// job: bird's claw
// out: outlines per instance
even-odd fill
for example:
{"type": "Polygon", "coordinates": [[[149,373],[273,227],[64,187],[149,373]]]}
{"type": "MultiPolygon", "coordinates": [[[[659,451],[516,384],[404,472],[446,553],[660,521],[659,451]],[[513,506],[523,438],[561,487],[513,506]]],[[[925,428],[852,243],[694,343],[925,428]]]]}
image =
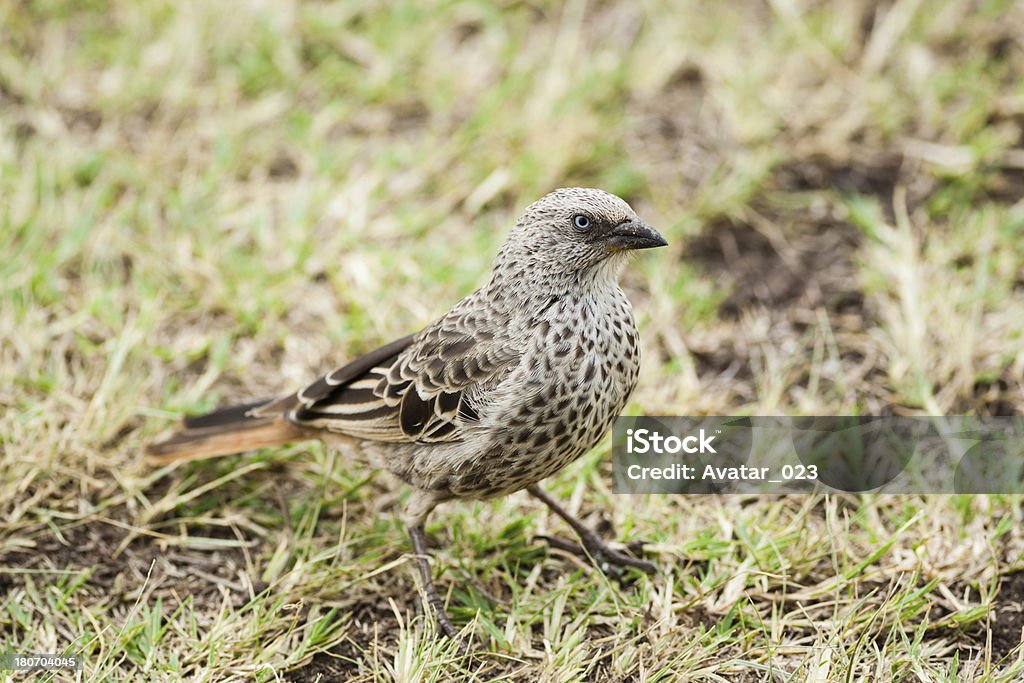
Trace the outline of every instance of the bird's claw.
{"type": "Polygon", "coordinates": [[[616,569],[631,567],[652,575],[657,572],[657,567],[651,562],[633,557],[612,547],[591,531],[581,536],[582,545],[587,554],[592,558],[594,562],[604,573],[609,574],[616,569]]]}
{"type": "Polygon", "coordinates": [[[429,600],[433,609],[438,631],[444,633],[448,638],[456,643],[459,653],[463,655],[471,654],[472,650],[470,643],[461,636],[458,630],[451,621],[444,610],[443,604],[438,601],[429,600]]]}
{"type": "Polygon", "coordinates": [[[653,574],[657,572],[657,567],[651,562],[633,557],[612,547],[598,536],[595,532],[589,530],[580,535],[580,543],[575,543],[558,537],[540,536],[549,546],[579,555],[587,556],[604,574],[617,577],[621,575],[621,570],[626,567],[631,567],[648,574],[653,574]]]}

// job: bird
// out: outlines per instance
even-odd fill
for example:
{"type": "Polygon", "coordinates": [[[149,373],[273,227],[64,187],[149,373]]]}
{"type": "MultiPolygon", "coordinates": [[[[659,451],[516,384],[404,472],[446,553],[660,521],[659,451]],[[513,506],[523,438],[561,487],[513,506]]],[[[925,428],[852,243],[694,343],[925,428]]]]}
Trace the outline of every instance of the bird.
{"type": "Polygon", "coordinates": [[[565,521],[579,536],[583,550],[604,572],[628,566],[653,574],[657,566],[612,547],[537,485],[592,449],[624,408],[638,381],[640,362],[639,335],[630,303],[618,281],[632,251],[667,246],[664,236],[638,217],[626,201],[603,190],[577,187],[556,189],[527,207],[515,223],[494,260],[489,281],[419,331],[386,344],[326,374],[291,395],[225,407],[201,416],[185,417],[179,431],[145,450],[151,461],[162,464],[233,454],[313,439],[358,450],[374,465],[387,469],[413,489],[401,513],[412,544],[427,604],[441,632],[467,647],[450,618],[431,575],[425,523],[435,506],[454,499],[488,499],[525,489],[565,521]]]}

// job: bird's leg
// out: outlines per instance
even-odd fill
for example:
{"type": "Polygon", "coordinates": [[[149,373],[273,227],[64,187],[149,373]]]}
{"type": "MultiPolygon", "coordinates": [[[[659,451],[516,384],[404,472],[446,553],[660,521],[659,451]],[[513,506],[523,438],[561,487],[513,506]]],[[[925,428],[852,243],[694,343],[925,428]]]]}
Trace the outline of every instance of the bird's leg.
{"type": "Polygon", "coordinates": [[[427,538],[425,530],[425,522],[430,513],[439,502],[443,502],[446,499],[432,492],[416,489],[408,500],[403,511],[403,518],[411,539],[428,606],[424,606],[426,611],[432,611],[439,630],[452,639],[456,641],[463,652],[470,651],[467,642],[460,637],[458,631],[445,612],[443,600],[433,580],[429,561],[430,555],[427,549],[427,538]]]}
{"type": "Polygon", "coordinates": [[[468,651],[469,647],[468,643],[460,637],[459,632],[445,612],[443,600],[432,578],[428,552],[426,546],[426,533],[422,523],[408,525],[408,530],[410,535],[426,597],[438,626],[448,637],[457,642],[463,651],[468,651]]]}
{"type": "MultiPolygon", "coordinates": [[[[567,523],[579,536],[583,549],[601,570],[607,573],[612,566],[636,568],[647,573],[656,573],[657,569],[653,563],[635,558],[613,548],[600,538],[594,530],[588,527],[568,512],[555,500],[536,485],[532,485],[527,488],[529,493],[540,500],[567,523]]],[[[565,549],[566,544],[558,542],[554,539],[548,539],[551,545],[565,549]]]]}

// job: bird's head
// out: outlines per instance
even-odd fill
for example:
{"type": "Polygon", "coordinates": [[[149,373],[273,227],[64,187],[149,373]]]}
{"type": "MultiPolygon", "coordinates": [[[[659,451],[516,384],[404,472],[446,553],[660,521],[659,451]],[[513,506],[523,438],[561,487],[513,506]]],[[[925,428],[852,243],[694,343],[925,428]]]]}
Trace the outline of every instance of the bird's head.
{"type": "Polygon", "coordinates": [[[668,244],[660,233],[642,221],[625,201],[615,195],[593,188],[562,188],[549,193],[528,207],[516,223],[499,255],[498,265],[515,280],[535,280],[539,278],[567,279],[585,283],[600,278],[616,279],[623,262],[623,255],[634,250],[664,246],[668,244]]]}

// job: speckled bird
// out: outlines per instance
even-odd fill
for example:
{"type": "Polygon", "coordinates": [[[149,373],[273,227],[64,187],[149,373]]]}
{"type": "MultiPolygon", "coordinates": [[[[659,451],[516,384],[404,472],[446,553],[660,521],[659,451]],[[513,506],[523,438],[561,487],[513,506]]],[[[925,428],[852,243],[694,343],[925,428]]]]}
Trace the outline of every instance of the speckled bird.
{"type": "Polygon", "coordinates": [[[621,564],[652,572],[655,566],[610,547],[536,485],[594,447],[623,408],[637,383],[640,358],[638,334],[630,303],[617,282],[630,251],[667,245],[663,237],[639,218],[625,201],[600,189],[566,188],[554,191],[528,207],[516,223],[494,262],[490,281],[419,332],[391,342],[331,372],[290,396],[225,408],[203,416],[186,418],[179,433],[148,448],[148,455],[160,463],[218,456],[315,438],[356,448],[374,464],[389,470],[414,488],[404,510],[425,591],[439,625],[450,637],[459,638],[431,578],[423,524],[436,505],[455,498],[486,499],[527,488],[576,530],[587,553],[604,569],[621,564]]]}

